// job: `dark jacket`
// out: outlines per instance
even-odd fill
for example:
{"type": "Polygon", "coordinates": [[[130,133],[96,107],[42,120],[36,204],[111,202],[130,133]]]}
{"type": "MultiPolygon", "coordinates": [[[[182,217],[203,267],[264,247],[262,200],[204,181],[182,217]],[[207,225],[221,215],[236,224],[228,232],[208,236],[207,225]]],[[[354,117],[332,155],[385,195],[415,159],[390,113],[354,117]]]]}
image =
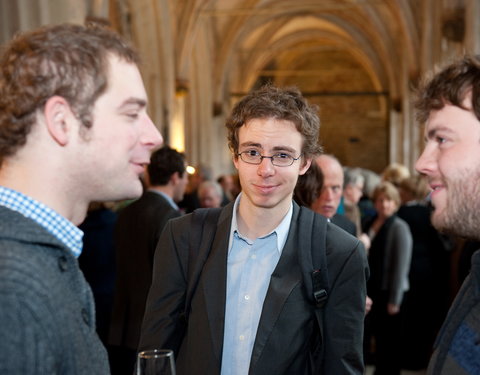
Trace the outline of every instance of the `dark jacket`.
{"type": "Polygon", "coordinates": [[[353,236],[357,236],[357,229],[355,223],[354,223],[345,216],[337,213],[331,218],[331,222],[338,226],[353,236]]]}
{"type": "Polygon", "coordinates": [[[116,278],[114,300],[114,304],[111,321],[109,337],[109,344],[126,347],[135,350],[138,344],[147,295],[151,284],[154,253],[161,233],[168,220],[180,216],[180,212],[172,207],[170,203],[161,195],[155,192],[147,191],[137,200],[120,211],[115,229],[114,239],[116,251],[116,278]]]}
{"type": "MultiPolygon", "coordinates": [[[[311,367],[312,353],[312,344],[318,336],[314,307],[307,297],[298,258],[303,252],[298,247],[297,229],[302,224],[299,220],[299,207],[294,202],[294,211],[288,237],[278,264],[274,270],[263,306],[250,364],[249,375],[272,374],[362,374],[364,369],[362,352],[363,326],[368,269],[365,252],[360,242],[334,225],[327,224],[326,249],[330,287],[329,297],[324,307],[324,360],[321,370],[313,372],[311,367]]],[[[232,217],[233,203],[223,208],[216,227],[207,229],[215,231],[212,249],[203,269],[198,286],[192,300],[188,326],[184,335],[184,325],[180,316],[184,309],[191,214],[168,223],[161,237],[155,258],[154,275],[147,304],[139,350],[158,347],[175,349],[177,355],[177,375],[192,374],[220,374],[224,329],[227,262],[227,250],[232,217]]]]}

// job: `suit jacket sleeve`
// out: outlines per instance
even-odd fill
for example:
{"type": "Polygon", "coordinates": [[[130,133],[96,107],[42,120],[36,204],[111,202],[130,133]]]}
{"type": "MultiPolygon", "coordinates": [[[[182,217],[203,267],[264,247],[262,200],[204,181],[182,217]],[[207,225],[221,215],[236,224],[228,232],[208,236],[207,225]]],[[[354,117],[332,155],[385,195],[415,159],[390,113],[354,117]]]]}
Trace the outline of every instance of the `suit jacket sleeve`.
{"type": "Polygon", "coordinates": [[[188,216],[170,220],[162,233],[155,252],[152,281],[147,300],[145,313],[142,325],[139,347],[140,351],[154,348],[171,349],[177,354],[185,332],[185,323],[181,315],[184,310],[187,284],[186,275],[186,267],[188,259],[188,242],[186,234],[185,226],[177,225],[189,220],[188,216]]]}
{"type": "Polygon", "coordinates": [[[324,353],[323,370],[318,374],[363,374],[364,369],[363,352],[363,333],[365,312],[366,290],[366,281],[369,276],[368,264],[366,254],[362,244],[353,237],[347,236],[343,233],[338,233],[339,229],[329,226],[329,234],[327,234],[327,258],[330,282],[330,292],[327,302],[324,307],[324,353]]]}

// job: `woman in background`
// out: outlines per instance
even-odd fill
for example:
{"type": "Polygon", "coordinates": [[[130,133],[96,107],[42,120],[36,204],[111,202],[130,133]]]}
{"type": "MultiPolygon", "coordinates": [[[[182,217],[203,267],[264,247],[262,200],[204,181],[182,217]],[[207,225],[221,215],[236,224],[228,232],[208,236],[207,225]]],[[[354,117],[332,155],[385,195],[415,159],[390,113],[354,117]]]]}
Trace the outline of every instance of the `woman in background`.
{"type": "Polygon", "coordinates": [[[409,273],[412,251],[412,237],[407,223],[395,215],[400,205],[400,195],[395,186],[389,182],[381,182],[375,189],[372,197],[377,214],[365,225],[364,232],[368,234],[371,240],[371,244],[369,256],[370,276],[367,286],[368,294],[373,301],[373,306],[368,317],[367,332],[371,329],[371,333],[375,339],[375,375],[399,375],[401,368],[401,306],[409,287],[409,273]]]}

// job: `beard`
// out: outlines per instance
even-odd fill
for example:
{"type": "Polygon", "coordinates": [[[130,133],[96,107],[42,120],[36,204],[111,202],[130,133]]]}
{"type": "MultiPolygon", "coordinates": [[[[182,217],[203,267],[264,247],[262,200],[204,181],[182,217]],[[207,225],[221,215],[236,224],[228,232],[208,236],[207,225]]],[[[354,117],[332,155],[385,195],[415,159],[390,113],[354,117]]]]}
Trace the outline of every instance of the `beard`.
{"type": "Polygon", "coordinates": [[[446,206],[443,212],[436,214],[433,211],[432,218],[432,223],[436,229],[442,232],[474,240],[480,240],[480,167],[472,171],[463,171],[449,182],[449,186],[446,206]]]}

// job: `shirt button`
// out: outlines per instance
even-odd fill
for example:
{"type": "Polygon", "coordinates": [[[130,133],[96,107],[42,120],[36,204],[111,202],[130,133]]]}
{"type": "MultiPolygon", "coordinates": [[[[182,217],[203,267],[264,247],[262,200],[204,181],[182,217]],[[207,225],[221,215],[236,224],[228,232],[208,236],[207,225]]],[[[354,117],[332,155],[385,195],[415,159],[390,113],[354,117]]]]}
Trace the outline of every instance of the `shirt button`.
{"type": "Polygon", "coordinates": [[[68,262],[66,257],[65,256],[61,256],[58,260],[58,265],[60,270],[63,272],[67,271],[68,267],[68,262]]]}
{"type": "Polygon", "coordinates": [[[89,320],[89,315],[86,309],[82,309],[81,313],[82,315],[82,317],[84,321],[87,325],[89,325],[90,319],[89,320]]]}
{"type": "Polygon", "coordinates": [[[250,296],[248,295],[246,295],[244,296],[245,300],[249,300],[250,298],[250,296]]]}
{"type": "Polygon", "coordinates": [[[244,335],[240,335],[239,338],[240,341],[242,341],[246,338],[245,337],[244,335]]]}

